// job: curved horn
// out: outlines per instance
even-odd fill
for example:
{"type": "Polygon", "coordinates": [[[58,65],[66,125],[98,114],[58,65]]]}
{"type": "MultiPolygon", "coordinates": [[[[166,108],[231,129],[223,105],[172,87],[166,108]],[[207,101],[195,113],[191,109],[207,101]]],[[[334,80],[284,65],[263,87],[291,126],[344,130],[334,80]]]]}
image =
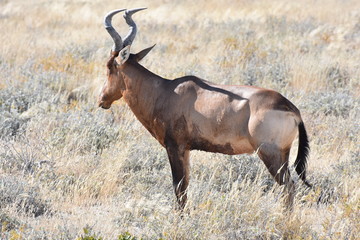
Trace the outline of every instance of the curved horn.
{"type": "Polygon", "coordinates": [[[112,38],[114,42],[114,45],[112,50],[115,52],[119,52],[123,47],[123,43],[121,37],[113,27],[111,22],[114,15],[127,9],[116,9],[118,10],[114,10],[106,14],[104,18],[104,26],[112,38]]]}
{"type": "Polygon", "coordinates": [[[132,15],[137,12],[143,10],[147,8],[137,8],[135,9],[126,10],[124,17],[126,21],[130,28],[129,32],[125,38],[124,37],[124,41],[123,45],[126,46],[131,45],[136,35],[137,29],[137,27],[135,23],[132,18],[132,15]]]}

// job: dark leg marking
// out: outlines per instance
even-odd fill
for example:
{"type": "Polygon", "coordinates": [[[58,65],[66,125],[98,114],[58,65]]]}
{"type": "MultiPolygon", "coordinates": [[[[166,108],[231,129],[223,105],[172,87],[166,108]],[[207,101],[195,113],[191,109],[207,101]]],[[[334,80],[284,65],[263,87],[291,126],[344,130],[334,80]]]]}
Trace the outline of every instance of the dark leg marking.
{"type": "Polygon", "coordinates": [[[177,145],[174,141],[168,140],[166,143],[166,148],[170,163],[171,167],[172,174],[173,180],[173,184],[178,203],[181,210],[184,209],[187,199],[187,195],[186,191],[189,183],[189,150],[186,149],[185,146],[181,146],[177,145]]]}

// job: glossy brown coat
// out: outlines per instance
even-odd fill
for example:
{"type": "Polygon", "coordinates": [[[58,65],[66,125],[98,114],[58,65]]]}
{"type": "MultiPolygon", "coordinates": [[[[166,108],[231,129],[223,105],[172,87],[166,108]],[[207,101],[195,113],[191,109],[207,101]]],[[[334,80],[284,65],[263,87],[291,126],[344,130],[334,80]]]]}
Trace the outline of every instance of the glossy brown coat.
{"type": "MultiPolygon", "coordinates": [[[[138,63],[153,47],[148,48],[136,54],[130,54],[128,46],[124,46],[120,51],[113,51],[107,64],[108,72],[108,78],[99,97],[99,107],[110,108],[111,104],[122,97],[142,124],[159,142],[167,151],[171,167],[175,192],[180,207],[184,208],[187,198],[186,191],[189,181],[189,150],[199,150],[227,154],[231,155],[257,152],[277,182],[281,185],[285,183],[289,194],[289,203],[291,203],[294,189],[288,168],[288,162],[289,154],[292,143],[299,131],[299,148],[296,162],[296,170],[304,182],[308,185],[305,178],[306,163],[309,147],[306,132],[298,109],[288,100],[277,92],[252,86],[235,86],[219,85],[206,81],[194,76],[187,76],[171,80],[165,79],[151,72],[138,63]]],[[[125,12],[125,19],[132,17],[125,12]]],[[[111,19],[107,22],[111,27],[111,19]]]]}

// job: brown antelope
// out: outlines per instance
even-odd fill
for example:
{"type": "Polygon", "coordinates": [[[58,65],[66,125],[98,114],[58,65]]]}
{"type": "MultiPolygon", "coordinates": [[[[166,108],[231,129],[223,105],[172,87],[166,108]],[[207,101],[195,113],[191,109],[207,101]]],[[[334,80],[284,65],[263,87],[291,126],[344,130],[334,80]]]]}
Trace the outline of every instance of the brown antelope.
{"type": "Polygon", "coordinates": [[[183,209],[187,199],[186,191],[189,183],[189,150],[199,150],[232,155],[256,152],[278,184],[285,185],[288,195],[288,201],[292,201],[294,188],[288,167],[289,154],[292,143],[298,132],[299,138],[298,154],[295,161],[296,171],[305,184],[310,187],[306,179],[306,165],[309,149],[307,134],[299,110],[287,99],[277,92],[261,88],[249,86],[238,86],[218,85],[193,76],[186,76],[171,80],[165,79],[153,73],[140,65],[139,61],[145,57],[154,46],[145,49],[136,54],[130,54],[130,48],[138,29],[132,18],[132,14],[146,8],[130,9],[120,9],[109,12],[104,19],[104,25],[114,42],[110,57],[107,63],[107,78],[99,98],[99,106],[107,110],[114,101],[123,98],[137,118],[158,142],[166,149],[171,167],[174,188],[179,206],[183,209]],[[111,22],[114,15],[125,10],[124,17],[130,28],[128,35],[123,40],[113,27],[111,22]]]}

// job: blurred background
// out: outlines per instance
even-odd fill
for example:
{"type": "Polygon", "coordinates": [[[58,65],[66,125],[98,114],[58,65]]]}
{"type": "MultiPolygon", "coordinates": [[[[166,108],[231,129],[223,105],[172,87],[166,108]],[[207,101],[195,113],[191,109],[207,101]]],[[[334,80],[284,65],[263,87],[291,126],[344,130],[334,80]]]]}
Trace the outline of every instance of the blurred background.
{"type": "MultiPolygon", "coordinates": [[[[1,239],[121,239],[279,239],[356,239],[360,234],[359,216],[360,149],[359,145],[360,123],[360,2],[356,0],[319,0],[287,1],[283,0],[167,1],[114,1],[86,0],[82,1],[0,0],[0,203],[1,239]],[[165,151],[140,124],[122,100],[116,102],[109,111],[96,108],[96,98],[106,78],[106,64],[113,42],[102,24],[103,16],[112,9],[145,7],[149,8],[133,16],[139,30],[131,51],[137,52],[156,43],[155,47],[142,62],[147,69],[163,77],[172,79],[186,75],[193,75],[220,84],[254,85],[279,91],[300,109],[309,135],[311,151],[308,163],[308,177],[315,187],[312,191],[305,189],[299,181],[294,212],[290,217],[283,214],[280,198],[281,191],[256,155],[229,156],[195,151],[191,153],[192,168],[189,195],[188,214],[181,218],[176,211],[170,169],[165,151]]],[[[113,24],[122,36],[127,35],[128,27],[120,14],[114,17],[113,24]]],[[[291,153],[291,162],[296,158],[297,141],[291,153]]]]}

